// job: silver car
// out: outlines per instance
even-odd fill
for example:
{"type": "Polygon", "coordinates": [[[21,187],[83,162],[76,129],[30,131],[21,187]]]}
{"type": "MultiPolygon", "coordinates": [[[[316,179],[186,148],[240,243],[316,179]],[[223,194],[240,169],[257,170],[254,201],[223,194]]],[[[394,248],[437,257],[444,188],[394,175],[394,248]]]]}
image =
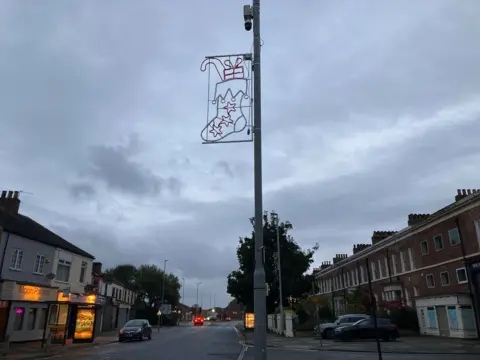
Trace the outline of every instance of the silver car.
{"type": "Polygon", "coordinates": [[[353,324],[360,320],[362,320],[370,317],[369,315],[363,314],[345,314],[347,315],[342,315],[337,318],[333,323],[326,323],[318,325],[318,331],[323,338],[331,339],[334,338],[335,330],[336,328],[341,327],[348,326],[353,324]]]}

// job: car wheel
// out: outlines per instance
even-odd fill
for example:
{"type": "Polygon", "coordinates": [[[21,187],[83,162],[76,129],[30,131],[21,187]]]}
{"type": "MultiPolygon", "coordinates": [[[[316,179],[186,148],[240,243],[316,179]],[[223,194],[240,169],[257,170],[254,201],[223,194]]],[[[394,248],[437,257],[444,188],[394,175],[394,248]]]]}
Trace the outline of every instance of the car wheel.
{"type": "Polygon", "coordinates": [[[326,329],[324,332],[324,338],[331,339],[333,338],[334,334],[334,330],[332,329],[326,329]]]}
{"type": "Polygon", "coordinates": [[[151,331],[148,336],[148,340],[152,340],[152,338],[151,331]]]}

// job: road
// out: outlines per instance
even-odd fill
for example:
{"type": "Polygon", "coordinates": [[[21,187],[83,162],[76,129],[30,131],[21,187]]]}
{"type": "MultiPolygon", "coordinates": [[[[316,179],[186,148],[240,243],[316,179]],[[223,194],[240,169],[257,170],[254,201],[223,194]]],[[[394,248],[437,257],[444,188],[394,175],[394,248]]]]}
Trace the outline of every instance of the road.
{"type": "Polygon", "coordinates": [[[238,336],[232,323],[223,323],[219,322],[214,325],[206,324],[202,327],[194,327],[190,324],[169,328],[162,328],[159,334],[155,328],[151,340],[138,341],[105,345],[83,351],[63,355],[56,359],[83,360],[192,360],[237,360],[242,349],[238,336]]]}
{"type": "MultiPolygon", "coordinates": [[[[141,342],[119,343],[98,346],[87,350],[59,355],[56,360],[66,359],[73,360],[155,360],[159,359],[166,360],[253,360],[253,347],[244,347],[240,344],[238,336],[234,328],[234,323],[227,323],[217,322],[212,325],[206,324],[202,327],[195,327],[188,325],[170,328],[163,328],[159,334],[155,328],[151,342],[147,340],[141,342]]],[[[371,353],[353,353],[329,351],[317,351],[277,349],[269,348],[267,354],[267,360],[317,360],[321,359],[330,360],[378,360],[377,354],[371,353]]],[[[383,354],[383,360],[469,360],[478,359],[478,355],[417,355],[383,354]]]]}

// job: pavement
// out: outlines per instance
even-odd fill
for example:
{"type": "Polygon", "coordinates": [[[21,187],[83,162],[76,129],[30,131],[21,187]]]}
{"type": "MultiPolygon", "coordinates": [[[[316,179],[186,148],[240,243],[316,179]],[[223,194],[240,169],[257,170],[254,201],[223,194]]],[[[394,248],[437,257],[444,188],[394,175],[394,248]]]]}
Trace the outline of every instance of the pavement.
{"type": "MultiPolygon", "coordinates": [[[[474,340],[452,339],[436,337],[416,336],[400,338],[396,341],[391,341],[387,342],[381,341],[381,350],[383,354],[438,355],[453,355],[457,354],[462,355],[474,355],[480,358],[480,341],[474,340]]],[[[342,342],[330,340],[324,340],[311,336],[299,336],[292,338],[288,338],[271,333],[267,333],[267,347],[275,349],[293,350],[342,352],[361,353],[377,353],[377,346],[375,341],[362,341],[342,342]]],[[[253,332],[249,332],[241,331],[247,346],[253,346],[253,332]]],[[[239,329],[243,330],[241,325],[239,325],[239,329]]]]}
{"type": "MultiPolygon", "coordinates": [[[[298,350],[294,350],[274,348],[269,348],[267,351],[267,360],[377,360],[381,359],[385,360],[471,360],[478,359],[478,355],[459,354],[451,355],[439,355],[417,354],[383,354],[381,358],[375,353],[338,352],[325,352],[298,350]]],[[[248,347],[243,360],[254,360],[253,348],[248,347]]]]}
{"type": "Polygon", "coordinates": [[[8,351],[4,350],[0,351],[0,360],[8,359],[15,360],[20,360],[37,359],[49,356],[56,356],[65,352],[73,352],[83,350],[116,342],[118,341],[118,331],[103,332],[95,338],[94,343],[73,343],[68,339],[65,345],[55,344],[51,345],[50,349],[42,348],[40,341],[24,343],[13,343],[8,351]]]}

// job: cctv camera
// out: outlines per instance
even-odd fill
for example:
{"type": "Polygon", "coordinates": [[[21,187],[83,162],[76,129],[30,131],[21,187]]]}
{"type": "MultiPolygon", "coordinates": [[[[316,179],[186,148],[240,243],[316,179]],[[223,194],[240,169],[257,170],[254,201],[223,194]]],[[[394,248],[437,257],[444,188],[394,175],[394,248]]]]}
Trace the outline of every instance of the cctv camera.
{"type": "Polygon", "coordinates": [[[247,19],[246,21],[245,19],[245,25],[244,23],[245,29],[246,31],[250,31],[252,28],[252,21],[251,19],[247,19]]]}
{"type": "Polygon", "coordinates": [[[244,22],[245,29],[246,31],[250,31],[252,28],[252,21],[253,17],[252,8],[250,5],[244,5],[243,12],[244,18],[245,24],[244,22]]]}

